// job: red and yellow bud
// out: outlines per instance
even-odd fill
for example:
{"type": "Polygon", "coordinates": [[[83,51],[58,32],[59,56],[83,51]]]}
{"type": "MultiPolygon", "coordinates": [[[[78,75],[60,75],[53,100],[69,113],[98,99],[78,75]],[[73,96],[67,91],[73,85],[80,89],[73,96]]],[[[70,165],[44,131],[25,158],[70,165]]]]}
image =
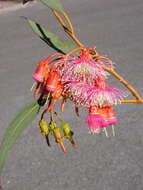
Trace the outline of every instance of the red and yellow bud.
{"type": "Polygon", "coordinates": [[[48,64],[47,65],[47,60],[45,59],[41,61],[40,61],[34,73],[33,78],[35,81],[42,83],[43,82],[46,75],[48,75],[49,71],[48,64]]]}
{"type": "Polygon", "coordinates": [[[67,153],[67,150],[65,149],[64,142],[63,144],[64,139],[61,134],[60,128],[56,128],[58,127],[54,128],[53,133],[54,138],[55,137],[56,144],[57,142],[59,144],[61,148],[64,153],[67,153]]]}
{"type": "Polygon", "coordinates": [[[52,69],[49,74],[46,84],[46,87],[47,91],[53,92],[57,90],[59,83],[61,79],[61,77],[59,73],[55,70],[52,69]]]}
{"type": "Polygon", "coordinates": [[[62,84],[58,84],[57,89],[53,92],[51,93],[51,97],[48,108],[47,107],[47,111],[50,111],[55,105],[58,99],[60,98],[63,91],[63,85],[62,84]]]}

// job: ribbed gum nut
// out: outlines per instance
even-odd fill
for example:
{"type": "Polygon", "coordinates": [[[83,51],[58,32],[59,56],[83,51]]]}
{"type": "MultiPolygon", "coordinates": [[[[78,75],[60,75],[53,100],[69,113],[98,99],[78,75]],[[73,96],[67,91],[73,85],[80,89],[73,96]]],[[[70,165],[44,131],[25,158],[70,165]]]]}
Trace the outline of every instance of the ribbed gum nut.
{"type": "Polygon", "coordinates": [[[41,134],[44,135],[48,135],[49,133],[49,131],[46,121],[42,119],[39,123],[40,128],[41,130],[41,134]]]}

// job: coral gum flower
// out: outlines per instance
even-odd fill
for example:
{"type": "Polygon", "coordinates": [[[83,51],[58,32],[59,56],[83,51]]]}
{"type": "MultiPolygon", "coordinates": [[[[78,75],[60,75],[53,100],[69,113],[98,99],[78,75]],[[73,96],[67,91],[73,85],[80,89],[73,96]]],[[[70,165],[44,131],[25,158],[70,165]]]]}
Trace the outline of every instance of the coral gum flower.
{"type": "Polygon", "coordinates": [[[104,119],[103,126],[104,127],[109,126],[107,125],[112,125],[117,124],[117,120],[114,112],[112,107],[110,106],[106,106],[102,107],[98,107],[98,111],[97,112],[102,115],[104,119]]]}
{"type": "Polygon", "coordinates": [[[65,91],[66,91],[70,94],[71,94],[72,99],[75,104],[83,106],[88,107],[96,105],[100,105],[101,106],[120,103],[120,102],[126,95],[126,93],[122,90],[118,88],[107,88],[109,87],[103,88],[99,88],[95,86],[91,86],[82,82],[72,81],[66,84],[65,85],[65,91]]]}
{"type": "Polygon", "coordinates": [[[99,132],[101,129],[110,125],[113,125],[117,123],[117,120],[115,115],[113,111],[113,108],[110,106],[106,106],[102,107],[98,106],[91,106],[89,109],[89,114],[86,118],[85,122],[87,123],[88,127],[91,132],[99,132]]]}
{"type": "Polygon", "coordinates": [[[90,89],[90,93],[88,97],[89,104],[92,105],[98,105],[102,106],[107,105],[111,105],[115,104],[120,103],[124,96],[125,98],[127,94],[122,90],[118,88],[114,87],[115,88],[98,88],[94,87],[90,89]]]}
{"type": "Polygon", "coordinates": [[[100,132],[101,129],[103,125],[101,124],[105,121],[104,120],[103,116],[97,113],[95,114],[90,114],[86,117],[85,121],[88,126],[88,127],[91,132],[96,132],[94,133],[98,132],[96,133],[100,132]]]}
{"type": "Polygon", "coordinates": [[[117,124],[117,120],[114,112],[112,107],[111,106],[107,106],[106,108],[107,114],[108,125],[113,125],[117,124]]]}
{"type": "Polygon", "coordinates": [[[96,77],[101,75],[105,77],[107,77],[107,75],[110,75],[105,71],[103,70],[101,65],[93,59],[92,58],[90,54],[89,56],[89,53],[82,52],[79,56],[72,57],[68,57],[65,64],[62,69],[61,72],[62,77],[62,81],[66,82],[68,81],[75,80],[79,81],[83,81],[90,84],[93,84],[96,77]]]}

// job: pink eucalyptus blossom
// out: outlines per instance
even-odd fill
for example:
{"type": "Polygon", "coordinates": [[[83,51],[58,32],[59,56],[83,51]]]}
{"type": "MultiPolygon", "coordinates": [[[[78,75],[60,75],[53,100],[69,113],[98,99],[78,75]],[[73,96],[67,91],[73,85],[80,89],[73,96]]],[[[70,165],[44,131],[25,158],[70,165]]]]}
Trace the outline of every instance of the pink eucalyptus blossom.
{"type": "Polygon", "coordinates": [[[89,84],[94,84],[94,80],[95,80],[97,76],[102,76],[107,77],[108,73],[102,69],[102,67],[99,63],[94,61],[94,59],[79,56],[71,58],[73,57],[68,58],[66,62],[61,71],[62,79],[62,81],[66,82],[69,81],[82,81],[89,84]]]}
{"type": "Polygon", "coordinates": [[[104,119],[102,115],[98,114],[90,114],[86,117],[85,121],[87,124],[90,131],[94,133],[99,133],[102,128],[102,124],[104,121],[104,119]]]}
{"type": "Polygon", "coordinates": [[[83,82],[71,81],[65,85],[65,89],[71,96],[75,104],[83,106],[88,107],[95,105],[103,106],[106,105],[110,105],[120,103],[124,96],[125,97],[127,95],[124,91],[120,89],[115,87],[114,88],[104,87],[106,88],[101,88],[84,83],[83,82]]]}

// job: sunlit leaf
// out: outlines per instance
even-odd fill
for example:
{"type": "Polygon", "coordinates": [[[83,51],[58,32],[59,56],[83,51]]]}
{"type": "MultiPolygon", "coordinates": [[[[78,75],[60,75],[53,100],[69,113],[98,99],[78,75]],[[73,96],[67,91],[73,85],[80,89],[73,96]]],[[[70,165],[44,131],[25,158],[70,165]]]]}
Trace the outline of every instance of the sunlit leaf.
{"type": "Polygon", "coordinates": [[[66,53],[77,47],[76,45],[71,42],[70,42],[66,40],[61,40],[57,35],[52,32],[51,32],[47,29],[45,29],[45,28],[41,26],[37,23],[31,20],[26,18],[29,23],[31,26],[34,32],[45,42],[51,47],[57,51],[59,52],[66,53]]]}

